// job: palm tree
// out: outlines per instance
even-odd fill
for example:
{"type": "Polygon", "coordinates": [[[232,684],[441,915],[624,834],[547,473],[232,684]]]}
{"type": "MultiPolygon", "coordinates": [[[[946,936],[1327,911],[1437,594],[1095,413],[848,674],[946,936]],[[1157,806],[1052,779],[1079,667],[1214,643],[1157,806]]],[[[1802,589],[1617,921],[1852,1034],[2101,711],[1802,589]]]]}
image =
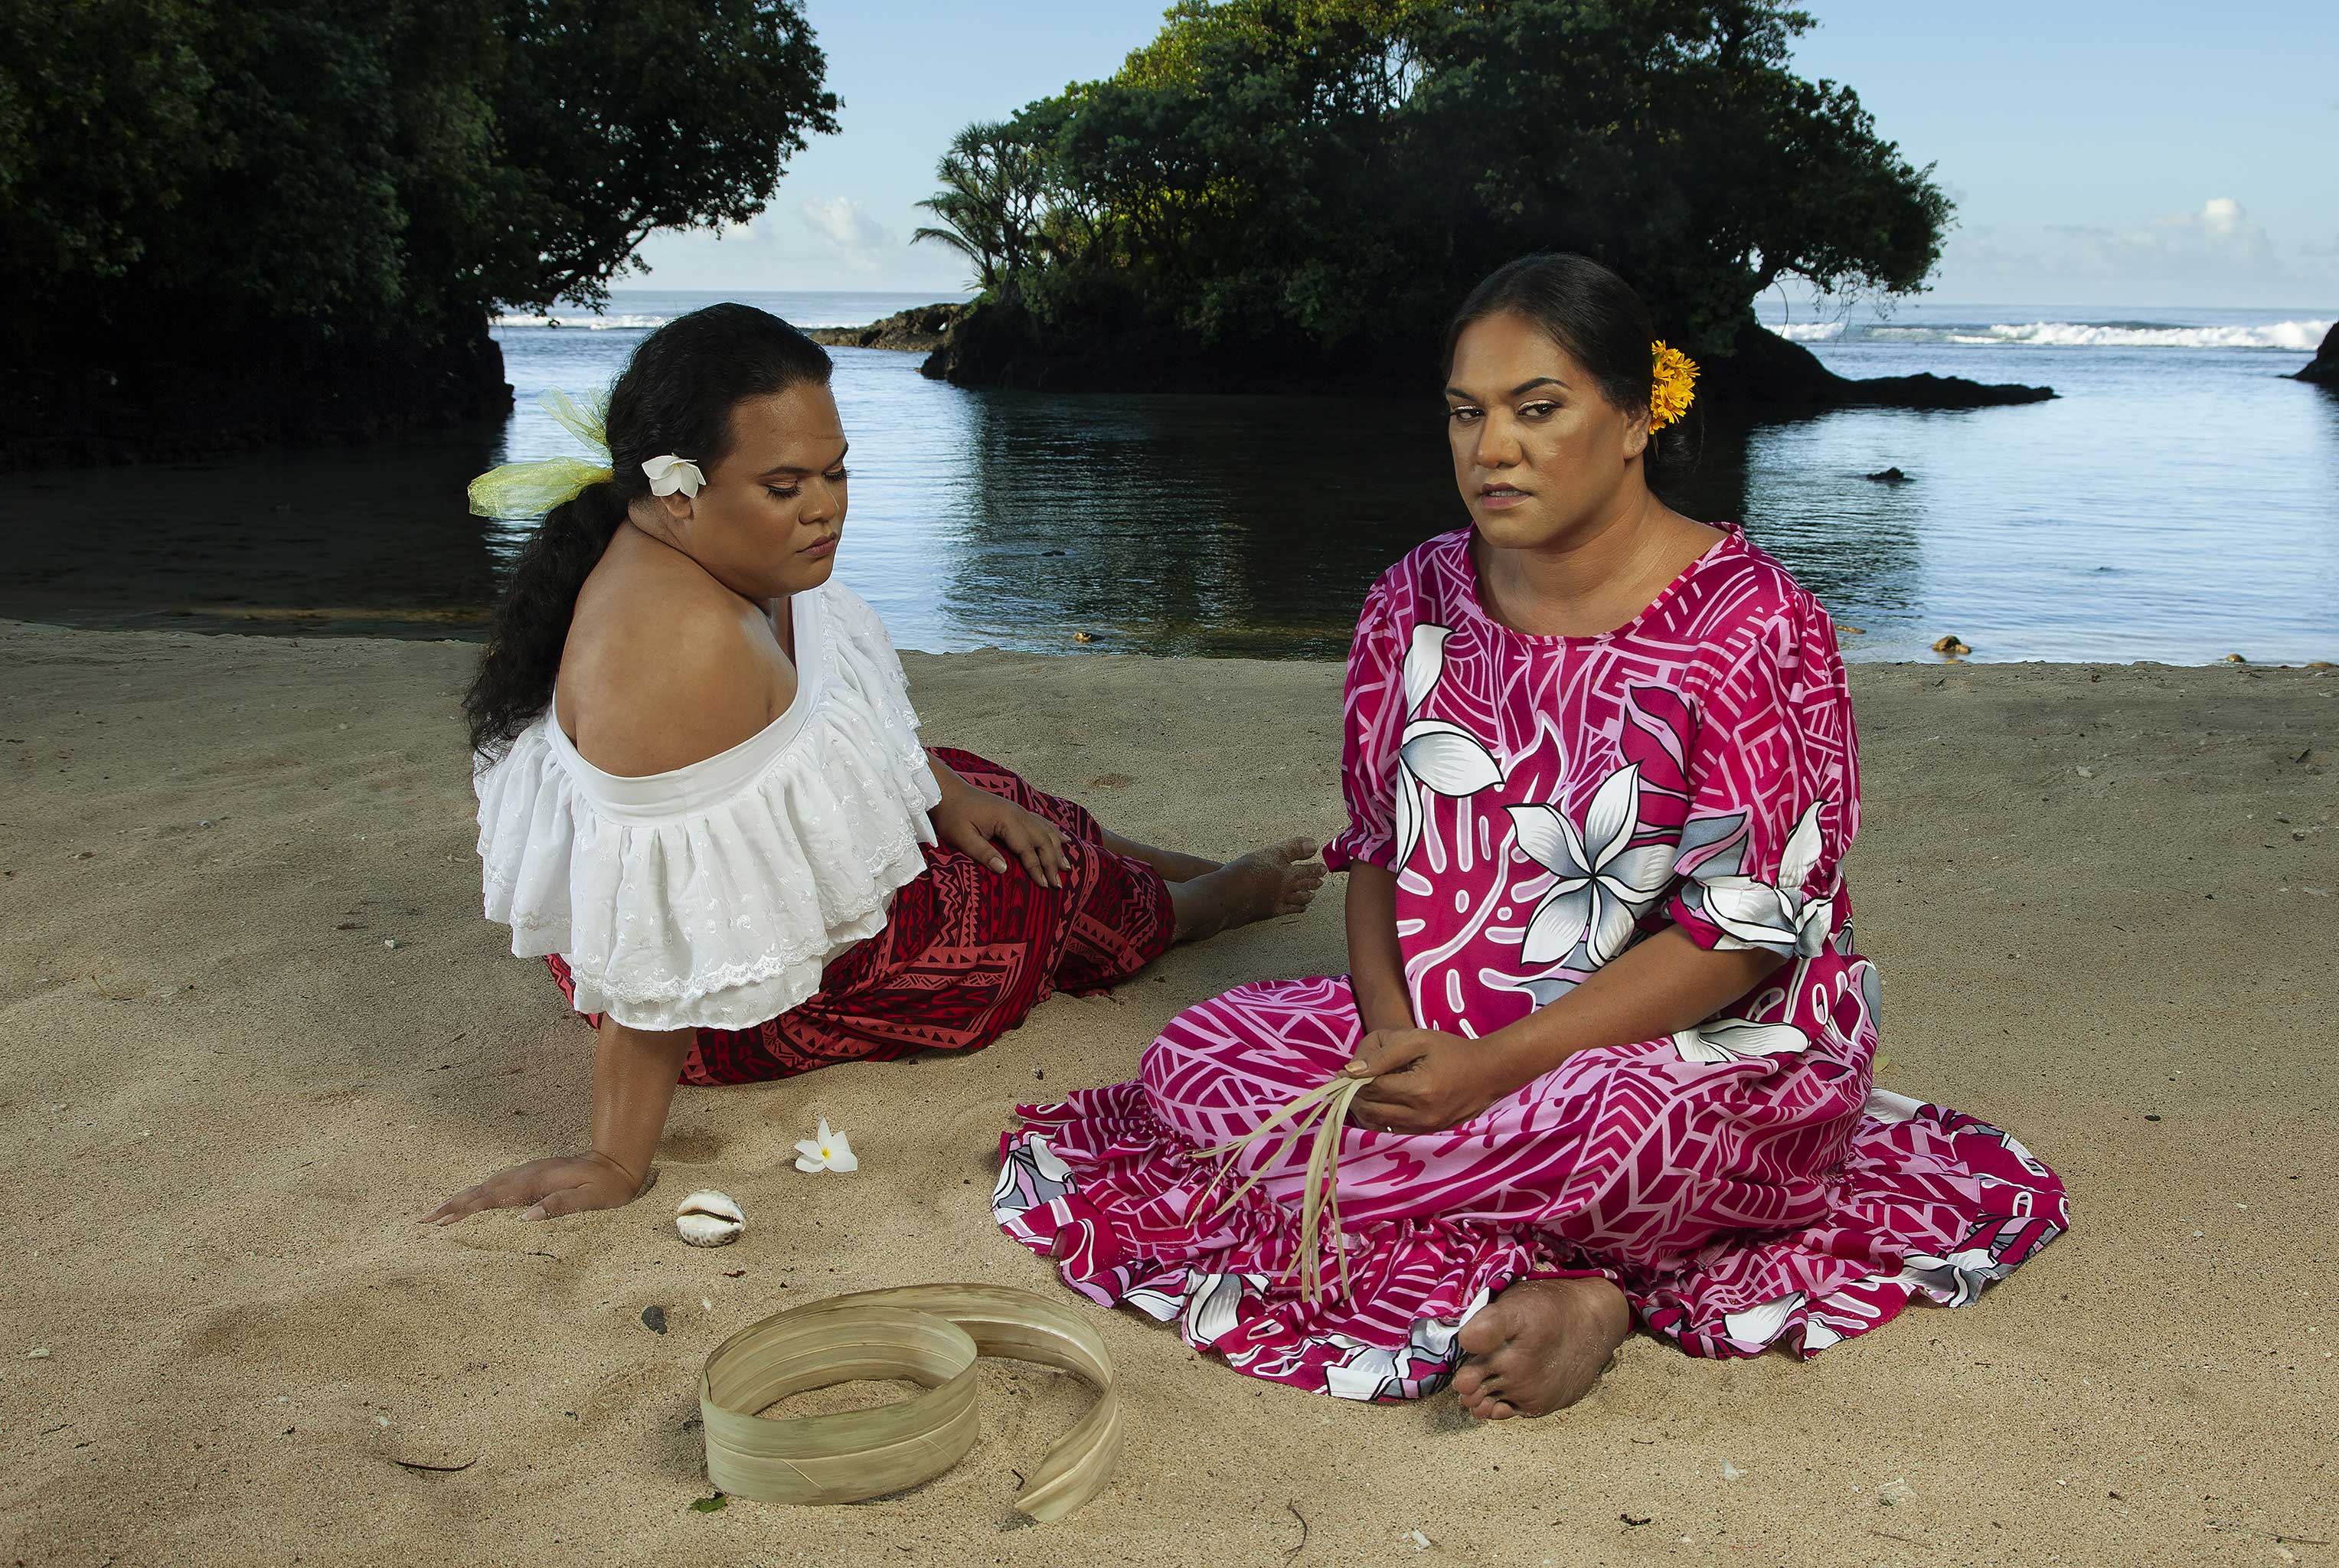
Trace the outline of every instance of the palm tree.
{"type": "Polygon", "coordinates": [[[1011,124],[977,123],[962,129],[937,164],[937,177],[945,189],[916,204],[940,220],[941,227],[920,227],[911,242],[933,241],[958,251],[974,264],[983,289],[1013,291],[1020,272],[1030,263],[1046,199],[1046,165],[1041,151],[1011,124]]]}

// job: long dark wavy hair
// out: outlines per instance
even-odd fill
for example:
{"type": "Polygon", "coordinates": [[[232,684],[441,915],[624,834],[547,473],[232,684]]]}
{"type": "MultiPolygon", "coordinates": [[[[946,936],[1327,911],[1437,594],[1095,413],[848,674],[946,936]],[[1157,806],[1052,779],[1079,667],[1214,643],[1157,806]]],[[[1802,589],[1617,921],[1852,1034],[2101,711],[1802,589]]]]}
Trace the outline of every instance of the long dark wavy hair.
{"type": "MultiPolygon", "coordinates": [[[[1653,380],[1652,345],[1657,335],[1647,306],[1623,277],[1596,261],[1573,252],[1549,252],[1522,257],[1495,271],[1475,287],[1451,321],[1445,337],[1439,369],[1441,384],[1450,378],[1457,341],[1469,325],[1488,317],[1510,312],[1532,323],[1593,376],[1610,403],[1628,413],[1650,408],[1653,380]]],[[[1653,434],[1643,461],[1648,482],[1675,478],[1693,463],[1695,441],[1679,426],[1653,434]]]]}
{"type": "Polygon", "coordinates": [[[614,476],[550,511],[523,551],[491,621],[487,647],[463,705],[475,753],[493,758],[548,706],[578,592],[636,499],[650,494],[643,461],[666,453],[684,456],[710,474],[730,448],[733,408],[748,398],[768,396],[803,383],[827,383],[833,366],[827,351],[794,328],[762,310],[726,301],[673,319],[644,338],[611,390],[605,423],[614,476]]]}

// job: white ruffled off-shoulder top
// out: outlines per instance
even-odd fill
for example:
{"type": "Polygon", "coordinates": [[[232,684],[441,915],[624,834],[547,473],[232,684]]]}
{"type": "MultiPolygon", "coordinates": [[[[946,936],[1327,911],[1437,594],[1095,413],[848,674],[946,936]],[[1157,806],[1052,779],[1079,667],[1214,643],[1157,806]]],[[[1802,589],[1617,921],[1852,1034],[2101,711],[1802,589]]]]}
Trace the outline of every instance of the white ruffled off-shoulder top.
{"type": "Polygon", "coordinates": [[[899,658],[873,609],[834,581],[791,598],[799,689],[790,707],[753,738],[685,768],[646,776],[610,775],[585,761],[549,708],[474,775],[487,918],[511,926],[515,956],[563,955],[574,978],[574,1006],[639,1029],[751,1028],[814,995],[827,961],[883,928],[893,894],[925,869],[920,845],[936,842],[928,814],[939,801],[899,658]]]}

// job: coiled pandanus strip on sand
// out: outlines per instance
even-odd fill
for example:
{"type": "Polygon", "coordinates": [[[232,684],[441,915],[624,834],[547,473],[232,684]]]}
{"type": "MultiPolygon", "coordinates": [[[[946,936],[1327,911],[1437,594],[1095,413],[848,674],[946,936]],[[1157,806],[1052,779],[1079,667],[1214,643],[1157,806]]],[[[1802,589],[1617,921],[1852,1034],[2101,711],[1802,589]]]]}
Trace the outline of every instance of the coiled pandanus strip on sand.
{"type": "Polygon", "coordinates": [[[1099,1393],[1089,1411],[1049,1452],[1016,1500],[1016,1509],[1038,1522],[1053,1522],[1076,1512],[1107,1485],[1120,1450],[1122,1426],[1113,1366],[1096,1328],[1062,1304],[1019,1289],[979,1284],[939,1284],[869,1291],[834,1297],[767,1317],[732,1336],[708,1356],[699,1395],[709,1481],[722,1493],[762,1502],[825,1504],[859,1501],[923,1483],[951,1467],[970,1449],[978,1430],[975,1360],[985,1354],[1057,1366],[1084,1377],[1099,1393]],[[786,1395],[852,1379],[889,1377],[913,1379],[928,1390],[903,1404],[787,1420],[755,1414],[786,1395]]]}

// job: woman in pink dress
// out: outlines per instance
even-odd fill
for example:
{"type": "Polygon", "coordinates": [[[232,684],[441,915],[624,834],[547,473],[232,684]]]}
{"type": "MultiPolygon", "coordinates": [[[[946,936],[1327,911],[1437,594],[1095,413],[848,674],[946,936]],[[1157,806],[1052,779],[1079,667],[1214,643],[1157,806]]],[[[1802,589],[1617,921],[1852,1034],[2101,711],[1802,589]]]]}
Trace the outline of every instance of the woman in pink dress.
{"type": "Polygon", "coordinates": [[[1511,264],[1475,290],[1447,336],[1448,439],[1473,526],[1427,541],[1381,577],[1360,614],[1347,680],[1344,784],[1352,820],[1326,859],[1347,869],[1350,976],[1248,984],[1182,1013],[1145,1053],[1138,1080],[1019,1109],[993,1204],[999,1222],[1091,1299],[1136,1307],[1253,1376],[1358,1399],[1420,1398],[1451,1382],[1472,1414],[1495,1419],[1564,1408],[1591,1388],[1634,1319],[1695,1356],[1750,1356],[1779,1344],[1804,1356],[1886,1322],[1914,1299],[1961,1307],[2066,1228],[2062,1183],[2010,1136],[1968,1116],[1871,1087],[1880,981],[1854,946],[1842,861],[1859,825],[1857,747],[1841,658],[1825,611],[1738,528],[1693,522],[1651,494],[1652,326],[1625,283],[1582,257],[1542,256],[1511,264]],[[1367,1079],[1338,1136],[1337,1224],[1322,1229],[1317,1296],[1299,1287],[1307,1143],[1258,1139],[1233,1155],[1234,1177],[1264,1176],[1229,1205],[1215,1149],[1253,1130],[1298,1094],[1342,1073],[1367,1079]]]}

